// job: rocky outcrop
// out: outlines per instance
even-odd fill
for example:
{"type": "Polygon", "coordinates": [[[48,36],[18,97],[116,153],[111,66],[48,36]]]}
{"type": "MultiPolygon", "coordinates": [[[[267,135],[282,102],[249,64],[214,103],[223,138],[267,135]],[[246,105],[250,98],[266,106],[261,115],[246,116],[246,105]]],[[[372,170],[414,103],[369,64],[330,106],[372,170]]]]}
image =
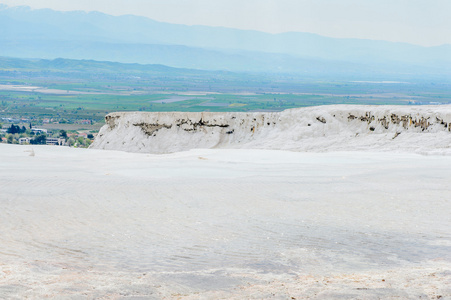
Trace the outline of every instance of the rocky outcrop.
{"type": "Polygon", "coordinates": [[[281,149],[299,151],[382,150],[405,150],[417,152],[430,152],[440,149],[447,153],[451,146],[451,106],[367,106],[335,105],[292,109],[281,112],[261,113],[167,112],[145,113],[141,112],[127,113],[113,113],[106,116],[106,123],[91,147],[98,149],[110,149],[134,152],[164,153],[188,150],[194,148],[238,148],[281,149]]]}

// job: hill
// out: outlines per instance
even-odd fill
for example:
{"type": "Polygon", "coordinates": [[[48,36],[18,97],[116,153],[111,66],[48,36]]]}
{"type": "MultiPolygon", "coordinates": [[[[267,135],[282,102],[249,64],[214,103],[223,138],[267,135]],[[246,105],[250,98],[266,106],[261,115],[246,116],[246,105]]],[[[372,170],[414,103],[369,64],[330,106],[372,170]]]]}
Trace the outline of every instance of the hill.
{"type": "Polygon", "coordinates": [[[147,18],[128,15],[116,17],[97,12],[61,12],[48,9],[34,10],[27,7],[8,7],[0,4],[0,41],[3,46],[0,50],[1,56],[30,57],[52,59],[60,57],[66,58],[103,60],[129,63],[160,64],[174,67],[200,69],[263,72],[289,72],[301,74],[313,72],[346,74],[355,72],[368,74],[377,73],[416,74],[420,72],[426,74],[449,74],[451,67],[451,46],[427,47],[381,41],[330,38],[308,33],[295,32],[279,34],[270,34],[262,32],[217,27],[180,25],[158,22],[147,18]]]}

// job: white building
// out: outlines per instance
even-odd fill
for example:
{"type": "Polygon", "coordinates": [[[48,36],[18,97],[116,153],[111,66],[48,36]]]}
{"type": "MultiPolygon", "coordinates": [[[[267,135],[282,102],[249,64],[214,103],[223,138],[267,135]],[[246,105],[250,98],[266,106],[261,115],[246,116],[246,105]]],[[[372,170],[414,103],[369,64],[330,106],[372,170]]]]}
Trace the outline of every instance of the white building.
{"type": "Polygon", "coordinates": [[[23,138],[19,138],[18,142],[20,142],[18,143],[22,145],[25,144],[29,144],[31,139],[30,137],[21,137],[23,138]]]}
{"type": "Polygon", "coordinates": [[[46,140],[46,144],[49,145],[55,145],[64,146],[65,144],[65,139],[63,138],[56,138],[48,137],[46,140]]]}
{"type": "Polygon", "coordinates": [[[43,133],[47,134],[47,129],[33,128],[30,130],[35,133],[43,133]]]}

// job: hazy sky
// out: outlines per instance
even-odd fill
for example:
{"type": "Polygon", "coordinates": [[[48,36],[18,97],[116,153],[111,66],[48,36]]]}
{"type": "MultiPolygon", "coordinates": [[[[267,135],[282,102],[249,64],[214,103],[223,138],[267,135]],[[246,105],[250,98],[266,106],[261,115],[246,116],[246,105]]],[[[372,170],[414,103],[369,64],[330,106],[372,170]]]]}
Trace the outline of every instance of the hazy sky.
{"type": "Polygon", "coordinates": [[[444,44],[451,44],[451,0],[0,0],[0,2],[11,6],[26,5],[35,8],[51,8],[57,10],[71,10],[100,11],[114,15],[131,14],[145,16],[160,21],[192,25],[196,24],[258,30],[274,33],[293,31],[310,32],[333,37],[347,37],[386,40],[404,42],[428,46],[444,44]]]}

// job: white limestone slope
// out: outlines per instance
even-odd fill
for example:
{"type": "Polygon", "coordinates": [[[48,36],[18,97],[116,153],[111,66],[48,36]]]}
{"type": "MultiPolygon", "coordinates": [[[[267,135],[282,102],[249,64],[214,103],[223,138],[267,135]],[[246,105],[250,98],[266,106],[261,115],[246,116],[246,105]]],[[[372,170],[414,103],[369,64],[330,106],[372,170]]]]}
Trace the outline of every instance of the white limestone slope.
{"type": "Polygon", "coordinates": [[[150,153],[167,153],[187,150],[195,148],[244,148],[323,152],[328,151],[359,150],[384,151],[404,151],[426,154],[442,154],[451,155],[451,106],[371,106],[349,105],[332,105],[293,109],[280,112],[229,113],[211,112],[161,112],[149,113],[143,112],[121,113],[112,113],[106,116],[106,125],[102,127],[98,136],[91,147],[97,149],[103,149],[150,153]]]}

